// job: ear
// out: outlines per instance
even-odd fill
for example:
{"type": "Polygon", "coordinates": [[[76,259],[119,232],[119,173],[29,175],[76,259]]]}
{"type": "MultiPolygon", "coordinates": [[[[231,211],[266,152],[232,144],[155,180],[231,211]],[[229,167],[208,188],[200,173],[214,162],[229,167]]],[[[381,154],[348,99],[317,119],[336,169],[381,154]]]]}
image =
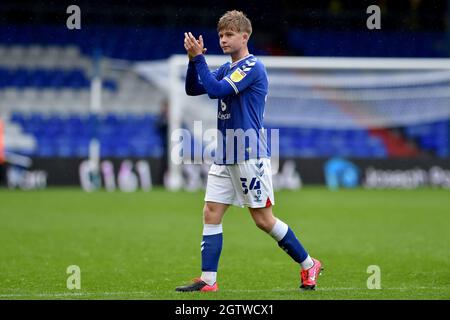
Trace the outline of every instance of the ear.
{"type": "Polygon", "coordinates": [[[244,39],[245,43],[247,43],[249,39],[249,34],[245,32],[241,35],[243,36],[243,41],[244,39]]]}

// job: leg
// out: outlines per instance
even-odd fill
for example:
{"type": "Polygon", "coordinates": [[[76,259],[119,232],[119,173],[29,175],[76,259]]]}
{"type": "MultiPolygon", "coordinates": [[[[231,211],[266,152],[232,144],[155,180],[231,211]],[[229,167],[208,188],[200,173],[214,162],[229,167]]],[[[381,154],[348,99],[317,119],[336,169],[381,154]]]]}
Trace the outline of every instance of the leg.
{"type": "Polygon", "coordinates": [[[233,203],[235,195],[232,183],[227,166],[221,166],[212,164],[208,176],[205,198],[205,202],[203,210],[203,221],[204,225],[201,245],[202,269],[201,279],[210,286],[217,286],[216,281],[218,265],[222,248],[223,237],[222,226],[222,219],[229,205],[233,203]]]}
{"type": "Polygon", "coordinates": [[[178,291],[217,291],[218,287],[216,283],[218,264],[222,248],[223,237],[222,232],[222,219],[229,205],[210,201],[206,201],[203,210],[203,223],[204,223],[202,240],[201,245],[201,259],[202,273],[200,278],[197,278],[195,282],[189,285],[175,288],[178,291]]]}
{"type": "Polygon", "coordinates": [[[311,268],[313,264],[312,260],[297,238],[292,230],[283,222],[274,216],[272,210],[272,206],[262,208],[249,208],[250,213],[257,226],[262,230],[271,235],[278,243],[278,245],[290,255],[292,259],[301,265],[303,269],[307,269],[311,268]]]}
{"type": "Polygon", "coordinates": [[[277,241],[279,246],[290,255],[293,260],[300,264],[302,268],[301,273],[301,282],[302,280],[301,288],[313,290],[316,285],[317,277],[322,270],[320,261],[310,257],[297,238],[292,230],[282,221],[274,217],[271,206],[264,208],[248,208],[257,226],[264,231],[268,233],[277,241]]]}
{"type": "Polygon", "coordinates": [[[228,204],[218,203],[216,202],[206,201],[204,205],[203,212],[203,223],[206,224],[220,224],[222,223],[222,219],[226,211],[229,206],[228,204]]]}
{"type": "Polygon", "coordinates": [[[186,286],[178,287],[176,291],[218,291],[216,279],[219,260],[222,248],[223,237],[222,228],[222,220],[225,213],[230,204],[237,203],[234,187],[230,177],[229,168],[224,165],[219,165],[213,164],[210,168],[208,175],[205,198],[205,203],[203,209],[203,235],[201,245],[201,257],[202,275],[193,284],[186,286]]]}
{"type": "Polygon", "coordinates": [[[266,233],[270,233],[270,232],[273,228],[276,222],[276,219],[273,214],[272,210],[272,206],[271,206],[267,208],[249,208],[249,211],[257,227],[266,232],[266,233]]]}
{"type": "Polygon", "coordinates": [[[302,269],[301,274],[302,288],[314,289],[316,276],[321,268],[320,262],[310,257],[288,225],[273,215],[272,208],[274,204],[274,198],[272,180],[272,173],[270,159],[260,159],[245,162],[231,167],[230,171],[232,180],[235,187],[237,197],[240,198],[241,202],[249,207],[249,211],[257,226],[264,231],[270,234],[277,242],[280,247],[295,261],[300,264],[302,269]]]}
{"type": "Polygon", "coordinates": [[[243,203],[249,207],[249,211],[257,226],[264,231],[270,234],[278,243],[280,247],[284,250],[297,262],[302,265],[302,268],[307,269],[313,265],[313,261],[300,243],[291,229],[282,221],[274,217],[272,210],[274,202],[271,165],[269,159],[263,159],[256,161],[249,161],[243,164],[236,165],[232,169],[232,178],[237,192],[243,203]]]}
{"type": "Polygon", "coordinates": [[[222,224],[222,219],[229,205],[210,201],[206,201],[203,210],[203,223],[204,221],[203,235],[201,245],[202,267],[202,272],[201,279],[210,286],[213,286],[216,282],[218,265],[222,248],[223,237],[222,224]]]}
{"type": "Polygon", "coordinates": [[[202,261],[202,274],[201,278],[207,283],[215,284],[215,283],[218,264],[222,248],[223,235],[222,226],[222,219],[225,212],[229,205],[220,203],[207,201],[204,206],[203,215],[204,224],[202,241],[201,245],[202,261]]]}

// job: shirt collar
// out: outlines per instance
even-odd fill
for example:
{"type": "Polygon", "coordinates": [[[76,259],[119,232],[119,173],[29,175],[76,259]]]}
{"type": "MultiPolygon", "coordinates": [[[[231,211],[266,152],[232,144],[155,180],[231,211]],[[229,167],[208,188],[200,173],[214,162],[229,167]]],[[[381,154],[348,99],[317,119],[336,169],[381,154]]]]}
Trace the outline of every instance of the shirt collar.
{"type": "Polygon", "coordinates": [[[254,55],[252,54],[250,54],[230,64],[230,69],[234,67],[240,62],[254,55]]]}

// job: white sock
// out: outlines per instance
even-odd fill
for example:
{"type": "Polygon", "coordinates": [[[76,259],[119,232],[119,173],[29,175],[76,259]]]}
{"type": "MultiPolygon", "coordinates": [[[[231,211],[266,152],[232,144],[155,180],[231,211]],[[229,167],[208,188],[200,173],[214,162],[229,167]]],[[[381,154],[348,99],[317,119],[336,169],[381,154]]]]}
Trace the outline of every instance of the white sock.
{"type": "Polygon", "coordinates": [[[306,259],[305,260],[301,262],[301,266],[303,270],[306,270],[310,268],[314,265],[314,263],[310,256],[308,255],[306,259]]]}
{"type": "Polygon", "coordinates": [[[223,233],[223,229],[222,224],[204,224],[203,231],[203,235],[211,235],[223,233]]]}
{"type": "Polygon", "coordinates": [[[287,233],[288,231],[288,225],[286,224],[282,221],[277,218],[276,217],[276,222],[274,226],[270,232],[269,233],[277,242],[281,241],[287,233]]]}
{"type": "Polygon", "coordinates": [[[217,272],[211,272],[207,271],[209,272],[202,272],[201,279],[206,283],[211,286],[216,282],[217,272]]]}

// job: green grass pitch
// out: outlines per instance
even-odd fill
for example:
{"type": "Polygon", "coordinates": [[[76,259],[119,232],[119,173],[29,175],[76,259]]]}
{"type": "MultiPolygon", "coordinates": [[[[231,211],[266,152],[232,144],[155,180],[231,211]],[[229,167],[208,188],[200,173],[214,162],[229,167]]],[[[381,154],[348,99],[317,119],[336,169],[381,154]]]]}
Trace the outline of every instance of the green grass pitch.
{"type": "Polygon", "coordinates": [[[215,293],[178,293],[173,289],[199,275],[202,220],[203,192],[184,192],[170,193],[162,189],[130,194],[101,192],[85,193],[78,189],[53,188],[48,190],[25,192],[0,189],[0,299],[250,299],[450,299],[450,194],[448,190],[351,190],[332,192],[322,188],[306,188],[296,191],[276,191],[275,214],[290,225],[311,255],[320,259],[325,269],[314,292],[299,291],[299,267],[279,248],[274,240],[256,227],[246,209],[230,208],[224,219],[224,245],[220,262],[218,280],[220,291],[215,293]],[[69,265],[78,265],[81,270],[81,290],[68,290],[66,286],[67,275],[66,270],[69,265]],[[368,290],[367,283],[369,265],[378,265],[381,270],[381,290],[368,290]]]}

